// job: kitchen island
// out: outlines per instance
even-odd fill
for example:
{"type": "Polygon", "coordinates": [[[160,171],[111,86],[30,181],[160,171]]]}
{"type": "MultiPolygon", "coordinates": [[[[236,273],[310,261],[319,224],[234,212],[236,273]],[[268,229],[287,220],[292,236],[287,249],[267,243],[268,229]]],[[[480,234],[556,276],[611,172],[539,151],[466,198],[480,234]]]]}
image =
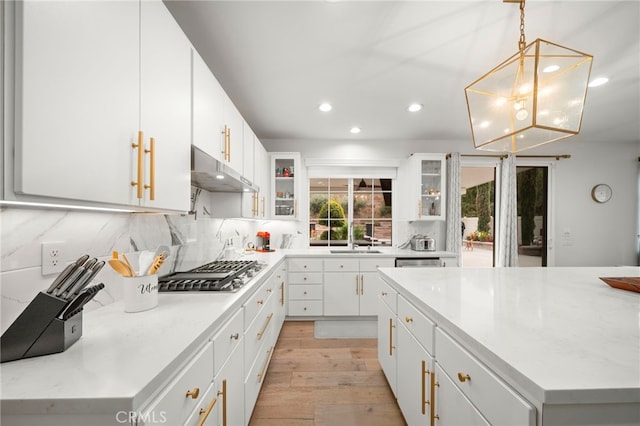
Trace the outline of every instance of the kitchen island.
{"type": "MultiPolygon", "coordinates": [[[[398,310],[403,299],[432,321],[434,332],[432,354],[437,370],[442,366],[446,371],[451,348],[460,348],[461,359],[471,360],[487,370],[521,399],[535,408],[529,416],[533,424],[544,425],[617,424],[640,425],[640,294],[611,288],[597,277],[640,276],[640,267],[610,268],[451,268],[415,269],[381,268],[381,275],[398,297],[398,310]]],[[[452,371],[453,379],[471,405],[481,390],[472,388],[481,384],[472,372],[468,377],[465,372],[457,379],[452,371]]],[[[485,411],[500,410],[501,402],[496,400],[485,411]]],[[[483,416],[490,419],[477,404],[475,408],[483,416]]],[[[441,416],[439,424],[446,424],[446,419],[441,416]]],[[[398,313],[398,324],[405,319],[398,313]]]]}

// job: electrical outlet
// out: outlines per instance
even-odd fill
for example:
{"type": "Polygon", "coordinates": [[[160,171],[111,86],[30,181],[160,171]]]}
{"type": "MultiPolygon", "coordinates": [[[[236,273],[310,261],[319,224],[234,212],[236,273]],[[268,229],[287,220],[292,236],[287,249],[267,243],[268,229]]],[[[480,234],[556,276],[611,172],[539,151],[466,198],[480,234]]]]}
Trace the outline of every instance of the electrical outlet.
{"type": "Polygon", "coordinates": [[[65,267],[65,263],[63,254],[64,242],[47,242],[42,244],[42,275],[47,275],[61,272],[65,267]]]}

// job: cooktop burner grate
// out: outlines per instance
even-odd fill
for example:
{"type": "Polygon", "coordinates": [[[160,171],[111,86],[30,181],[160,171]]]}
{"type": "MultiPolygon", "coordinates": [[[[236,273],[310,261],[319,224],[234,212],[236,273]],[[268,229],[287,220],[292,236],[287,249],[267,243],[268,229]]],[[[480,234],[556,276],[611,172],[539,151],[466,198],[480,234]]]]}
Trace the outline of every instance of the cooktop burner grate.
{"type": "Polygon", "coordinates": [[[206,291],[222,291],[231,292],[236,291],[245,284],[247,280],[253,276],[254,272],[258,271],[261,267],[256,261],[240,260],[228,260],[224,261],[214,261],[185,272],[176,272],[159,278],[158,286],[159,292],[183,292],[206,291]]]}

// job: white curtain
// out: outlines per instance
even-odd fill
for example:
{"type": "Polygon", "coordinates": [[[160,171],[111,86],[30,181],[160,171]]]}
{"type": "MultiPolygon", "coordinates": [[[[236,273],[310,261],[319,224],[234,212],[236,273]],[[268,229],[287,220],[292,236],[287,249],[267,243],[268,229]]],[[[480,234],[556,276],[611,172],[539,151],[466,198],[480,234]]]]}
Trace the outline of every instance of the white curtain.
{"type": "Polygon", "coordinates": [[[496,267],[513,267],[518,266],[517,237],[517,199],[516,176],[516,158],[514,154],[510,154],[502,160],[499,211],[498,217],[500,218],[499,232],[497,236],[496,259],[496,267]]]}
{"type": "Polygon", "coordinates": [[[461,218],[460,177],[461,173],[460,158],[460,153],[452,153],[447,161],[447,196],[446,217],[447,221],[446,238],[446,251],[457,253],[458,261],[460,266],[461,247],[462,243],[461,218]]]}

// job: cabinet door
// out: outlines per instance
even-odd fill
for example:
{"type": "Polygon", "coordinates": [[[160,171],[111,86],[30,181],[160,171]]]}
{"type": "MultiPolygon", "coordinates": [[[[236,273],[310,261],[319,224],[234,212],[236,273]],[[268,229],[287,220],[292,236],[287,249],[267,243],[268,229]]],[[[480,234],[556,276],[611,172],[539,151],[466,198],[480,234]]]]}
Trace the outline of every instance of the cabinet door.
{"type": "Polygon", "coordinates": [[[145,182],[152,187],[144,191],[144,205],[160,208],[188,211],[190,200],[190,64],[191,47],[188,40],[163,3],[159,0],[141,2],[141,120],[140,129],[144,132],[146,149],[151,149],[151,138],[155,138],[153,150],[145,156],[145,182]],[[155,199],[151,199],[152,191],[155,199]]]}
{"type": "Polygon", "coordinates": [[[329,316],[348,316],[359,315],[360,274],[353,272],[331,272],[324,274],[324,315],[329,316]]]}
{"type": "Polygon", "coordinates": [[[299,215],[301,186],[299,175],[300,169],[299,165],[300,161],[300,156],[296,153],[275,153],[271,155],[271,214],[273,218],[284,219],[296,219],[300,218],[300,213],[299,215]]]}
{"type": "Polygon", "coordinates": [[[386,303],[380,300],[378,304],[378,340],[378,359],[380,364],[393,393],[397,398],[396,380],[397,374],[396,367],[397,361],[396,347],[397,343],[396,322],[396,315],[389,308],[386,303]]]}
{"type": "Polygon", "coordinates": [[[269,214],[268,209],[269,209],[270,195],[269,164],[269,157],[268,153],[260,141],[256,137],[256,142],[254,146],[255,152],[254,151],[255,159],[255,177],[254,181],[256,182],[260,189],[258,196],[258,217],[263,218],[267,218],[269,214]]]}
{"type": "Polygon", "coordinates": [[[198,425],[203,426],[217,426],[217,422],[220,415],[219,404],[218,406],[219,399],[217,395],[217,388],[213,382],[200,400],[199,404],[193,411],[183,426],[194,426],[198,425]]]}
{"type": "Polygon", "coordinates": [[[408,203],[405,207],[407,210],[409,220],[445,220],[446,216],[446,162],[444,154],[413,154],[404,165],[409,168],[408,173],[404,174],[403,180],[408,179],[410,187],[414,193],[408,199],[408,203]]]}
{"type": "Polygon", "coordinates": [[[221,133],[223,125],[223,115],[224,93],[221,86],[197,51],[192,50],[192,114],[193,126],[191,143],[218,160],[223,160],[223,147],[221,143],[224,137],[221,133]]]}
{"type": "Polygon", "coordinates": [[[397,329],[397,381],[403,385],[397,388],[397,401],[406,421],[410,425],[426,425],[430,423],[431,417],[431,373],[434,367],[434,360],[403,325],[399,322],[397,329]]]}
{"type": "Polygon", "coordinates": [[[377,272],[361,272],[360,276],[361,282],[360,287],[360,316],[377,315],[378,309],[377,304],[379,303],[378,298],[383,287],[383,281],[377,272]]]}
{"type": "Polygon", "coordinates": [[[57,2],[25,1],[16,3],[16,101],[15,192],[21,194],[120,204],[133,204],[135,190],[131,187],[131,144],[136,142],[139,122],[139,2],[57,2]]]}
{"type": "Polygon", "coordinates": [[[218,420],[218,424],[222,426],[233,426],[245,424],[244,417],[245,408],[244,401],[243,346],[241,343],[236,348],[220,371],[216,376],[214,380],[217,387],[218,402],[217,402],[219,414],[218,420]]]}
{"type": "Polygon", "coordinates": [[[241,174],[243,169],[243,139],[244,121],[242,116],[227,94],[223,93],[223,127],[222,132],[227,131],[227,142],[224,151],[224,160],[236,171],[241,174]]]}
{"type": "Polygon", "coordinates": [[[256,140],[255,135],[249,124],[243,121],[243,160],[242,175],[247,179],[255,183],[255,146],[256,140]]]}

